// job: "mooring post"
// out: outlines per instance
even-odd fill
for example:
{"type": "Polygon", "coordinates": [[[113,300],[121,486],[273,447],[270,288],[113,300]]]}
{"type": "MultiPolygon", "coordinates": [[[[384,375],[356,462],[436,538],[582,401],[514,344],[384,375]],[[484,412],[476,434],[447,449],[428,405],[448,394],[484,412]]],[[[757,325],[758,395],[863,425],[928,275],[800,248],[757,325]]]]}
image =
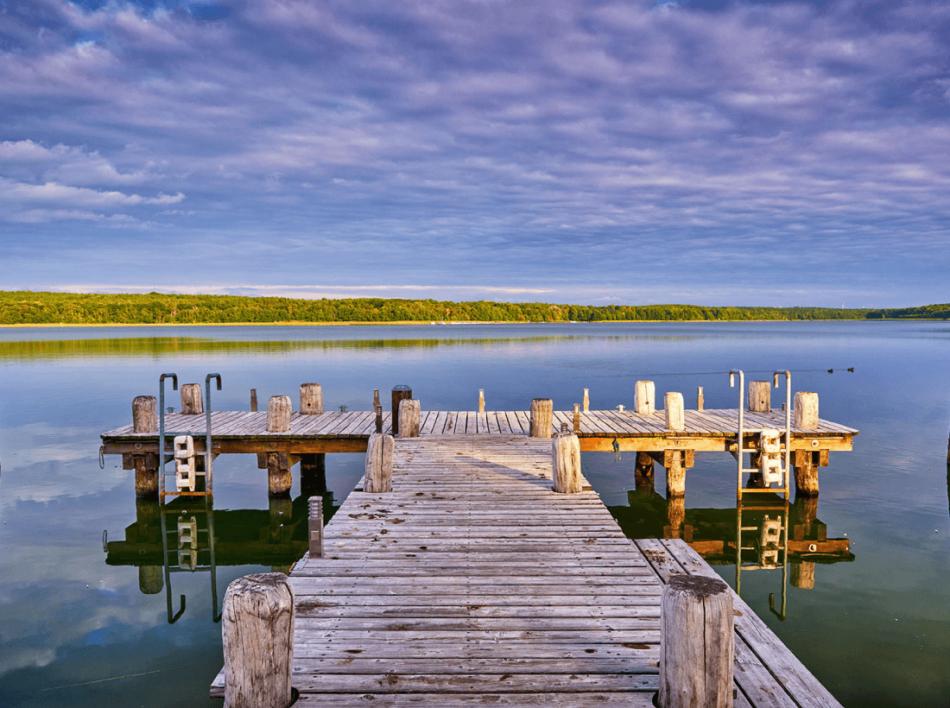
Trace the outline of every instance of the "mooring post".
{"type": "Polygon", "coordinates": [[[392,428],[392,434],[395,436],[399,435],[399,408],[401,400],[408,400],[412,399],[412,391],[410,387],[406,385],[398,385],[393,387],[391,396],[392,428]]]}
{"type": "Polygon", "coordinates": [[[661,609],[661,636],[658,705],[662,708],[731,708],[733,704],[734,661],[733,600],[729,586],[722,579],[680,574],[672,576],[663,591],[661,609]]]}
{"type": "Polygon", "coordinates": [[[583,391],[583,412],[589,412],[589,389],[585,388],[583,391]]]}
{"type": "Polygon", "coordinates": [[[553,491],[561,493],[577,493],[583,490],[581,479],[581,454],[578,437],[567,429],[567,424],[563,422],[561,430],[552,440],[553,465],[553,491]]]}
{"type": "Polygon", "coordinates": [[[485,413],[485,402],[484,389],[479,389],[478,409],[479,413],[485,413]]]}
{"type": "Polygon", "coordinates": [[[575,435],[581,433],[581,419],[580,404],[574,404],[573,419],[573,431],[575,435]]]}
{"type": "Polygon", "coordinates": [[[300,404],[299,411],[301,415],[318,415],[324,412],[322,389],[321,385],[316,383],[305,383],[300,385],[299,393],[300,397],[300,404]]]}
{"type": "Polygon", "coordinates": [[[376,408],[381,406],[379,393],[379,389],[374,389],[373,404],[374,412],[376,408]]]}
{"type": "Polygon", "coordinates": [[[421,404],[419,400],[413,399],[409,399],[400,401],[398,412],[400,436],[402,438],[419,437],[420,433],[421,419],[421,404]]]}
{"type": "Polygon", "coordinates": [[[273,433],[289,432],[292,409],[291,400],[289,396],[278,396],[271,396],[268,402],[268,406],[266,422],[266,431],[273,433]]]}
{"type": "Polygon", "coordinates": [[[553,401],[550,399],[543,399],[537,398],[532,400],[530,410],[530,416],[529,433],[530,437],[543,438],[548,438],[552,437],[553,415],[553,401]]]}
{"type": "MultiPolygon", "coordinates": [[[[141,499],[157,499],[159,494],[159,474],[158,455],[151,453],[144,454],[131,454],[131,466],[135,471],[135,482],[136,498],[141,499]]],[[[157,401],[154,396],[137,396],[132,403],[133,425],[133,433],[158,433],[158,418],[157,401]]],[[[124,458],[123,468],[127,468],[126,462],[124,458]]]]}
{"type": "Polygon", "coordinates": [[[133,433],[158,433],[158,422],[157,399],[153,396],[144,395],[135,397],[132,402],[133,424],[133,433]]]}
{"type": "Polygon", "coordinates": [[[795,393],[794,402],[794,427],[801,430],[814,430],[818,428],[819,422],[819,398],[817,393],[813,392],[808,392],[800,391],[795,393]]]}
{"type": "Polygon", "coordinates": [[[665,426],[667,430],[676,431],[681,431],[685,430],[685,424],[684,401],[682,393],[674,392],[667,392],[665,395],[665,426]]]}
{"type": "Polygon", "coordinates": [[[704,398],[703,387],[697,387],[697,411],[704,411],[704,398]]]}
{"type": "Polygon", "coordinates": [[[252,388],[250,391],[250,412],[258,412],[258,401],[256,388],[252,388]]]}
{"type": "Polygon", "coordinates": [[[204,412],[201,386],[195,382],[188,384],[182,384],[180,388],[181,400],[182,414],[200,414],[204,412]]]}
{"type": "Polygon", "coordinates": [[[309,501],[309,558],[311,559],[323,557],[323,544],[324,526],[322,496],[310,496],[309,501]]]}
{"type": "Polygon", "coordinates": [[[390,492],[392,488],[393,456],[394,442],[393,436],[376,433],[369,436],[364,468],[365,479],[364,484],[364,492],[371,493],[379,493],[390,492]]]}
{"type": "Polygon", "coordinates": [[[295,614],[294,591],[289,579],[281,573],[263,573],[241,577],[230,584],[225,595],[222,619],[225,689],[224,708],[286,708],[292,701],[291,675],[292,669],[295,614]]]}
{"type": "Polygon", "coordinates": [[[637,381],[636,383],[634,404],[635,412],[639,414],[651,414],[655,412],[655,384],[651,381],[637,381]]]}
{"type": "Polygon", "coordinates": [[[751,412],[771,412],[771,407],[770,397],[771,395],[771,385],[769,381],[750,381],[748,388],[747,410],[751,412]]]}

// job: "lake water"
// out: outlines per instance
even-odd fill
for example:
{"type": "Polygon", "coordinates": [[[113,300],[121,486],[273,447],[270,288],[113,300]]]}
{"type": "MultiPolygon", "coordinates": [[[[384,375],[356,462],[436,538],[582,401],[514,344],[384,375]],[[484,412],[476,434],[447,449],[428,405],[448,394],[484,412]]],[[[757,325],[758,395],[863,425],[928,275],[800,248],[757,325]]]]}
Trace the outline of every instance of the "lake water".
{"type": "MultiPolygon", "coordinates": [[[[203,381],[206,373],[221,373],[224,390],[212,394],[214,410],[247,410],[251,387],[264,405],[271,394],[295,395],[301,382],[322,383],[326,408],[370,409],[374,387],[385,395],[395,384],[409,384],[426,410],[473,409],[483,388],[489,410],[526,409],[533,397],[551,397],[557,409],[570,409],[589,387],[592,409],[632,406],[635,380],[655,380],[658,401],[666,391],[681,391],[691,408],[699,385],[704,386],[706,408],[736,407],[737,391],[729,388],[727,370],[741,367],[748,379],[765,378],[775,369],[791,369],[793,389],[819,392],[822,417],[859,429],[852,453],[834,453],[821,473],[818,511],[796,504],[791,511],[792,526],[813,520],[806,533],[851,541],[848,551],[821,556],[813,566],[792,565],[782,617],[783,570],[743,571],[741,595],[845,706],[941,706],[950,702],[950,521],[946,453],[950,412],[950,323],[718,323],[328,327],[72,328],[0,329],[0,706],[220,706],[205,696],[222,662],[220,627],[214,620],[228,582],[241,575],[287,566],[305,550],[304,511],[295,468],[294,504],[269,504],[265,474],[250,455],[222,456],[215,464],[214,513],[188,510],[201,531],[212,521],[217,545],[214,584],[206,553],[195,558],[199,569],[163,576],[159,511],[154,505],[135,503],[132,474],[112,455],[99,468],[99,433],[130,422],[133,396],[156,393],[161,372],[177,372],[180,382],[203,381]]],[[[698,541],[735,542],[735,462],[728,454],[699,454],[687,476],[686,521],[677,532],[698,541]]],[[[631,536],[671,534],[664,499],[634,491],[634,454],[583,453],[584,472],[631,536]]],[[[338,503],[362,475],[362,455],[327,455],[327,481],[338,503]]],[[[733,587],[737,572],[727,546],[709,560],[733,587]]],[[[763,514],[746,511],[742,525],[757,524],[763,514]]],[[[656,490],[665,490],[663,469],[657,465],[656,490]]]]}

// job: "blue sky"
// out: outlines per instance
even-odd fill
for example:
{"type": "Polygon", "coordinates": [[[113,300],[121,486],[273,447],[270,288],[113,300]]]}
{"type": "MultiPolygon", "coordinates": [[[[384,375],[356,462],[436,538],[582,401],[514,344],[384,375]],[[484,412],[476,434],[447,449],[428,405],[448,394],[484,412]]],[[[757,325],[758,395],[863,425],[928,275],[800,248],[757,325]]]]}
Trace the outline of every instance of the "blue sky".
{"type": "Polygon", "coordinates": [[[383,296],[629,304],[681,302],[716,305],[904,306],[950,300],[950,2],[681,2],[569,0],[238,0],[213,3],[37,0],[0,0],[0,288],[97,292],[167,291],[328,297],[383,296]]]}

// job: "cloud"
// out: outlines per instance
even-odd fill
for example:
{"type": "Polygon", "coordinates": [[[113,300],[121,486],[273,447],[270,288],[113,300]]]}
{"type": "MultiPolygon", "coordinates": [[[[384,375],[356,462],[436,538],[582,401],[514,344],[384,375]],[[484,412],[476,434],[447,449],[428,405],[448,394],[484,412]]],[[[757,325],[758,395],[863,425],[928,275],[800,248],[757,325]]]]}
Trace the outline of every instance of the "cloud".
{"type": "MultiPolygon", "coordinates": [[[[386,281],[386,268],[398,266],[414,283],[438,285],[451,270],[460,284],[477,287],[490,272],[497,286],[543,288],[551,271],[581,284],[602,280],[608,289],[632,269],[665,269],[672,253],[684,269],[719,262],[720,271],[698,271],[710,288],[723,288],[753,262],[783,269],[786,276],[817,283],[833,272],[856,286],[876,277],[895,298],[902,288],[928,288],[940,300],[942,267],[950,264],[946,242],[950,138],[944,124],[949,90],[943,47],[950,41],[950,16],[939,3],[755,3],[673,3],[554,0],[511,4],[406,2],[401,4],[262,0],[203,17],[182,8],[154,10],[118,0],[90,10],[58,0],[44,2],[40,38],[37,17],[14,9],[7,20],[16,51],[0,48],[0,116],[11,129],[0,147],[0,186],[9,217],[43,235],[42,225],[75,221],[75,243],[92,243],[96,216],[154,219],[149,210],[188,197],[188,212],[167,213],[181,239],[207,248],[227,242],[272,259],[252,266],[271,281],[302,278],[282,272],[278,254],[292,254],[298,263],[330,268],[347,282],[386,281]],[[892,259],[887,281],[865,247],[892,259]],[[604,262],[618,271],[604,278],[604,262]]],[[[209,266],[221,282],[248,280],[249,265],[230,253],[209,266]]],[[[161,254],[140,251],[152,263],[161,254]]]]}

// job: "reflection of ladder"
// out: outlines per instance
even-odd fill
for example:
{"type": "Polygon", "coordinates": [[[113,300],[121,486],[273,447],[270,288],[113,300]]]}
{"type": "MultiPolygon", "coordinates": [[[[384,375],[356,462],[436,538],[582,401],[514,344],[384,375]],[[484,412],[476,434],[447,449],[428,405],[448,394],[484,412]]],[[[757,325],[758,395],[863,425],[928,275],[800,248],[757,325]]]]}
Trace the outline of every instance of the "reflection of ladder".
{"type": "Polygon", "coordinates": [[[774,593],[769,595],[770,609],[784,622],[786,611],[788,568],[788,529],[789,507],[787,502],[781,506],[761,506],[747,507],[749,512],[764,512],[756,525],[743,526],[743,503],[737,504],[736,571],[736,592],[741,593],[741,573],[745,571],[782,569],[781,612],[774,612],[774,593]],[[754,553],[755,560],[747,562],[743,559],[743,551],[754,553]],[[766,512],[778,512],[773,516],[766,512]],[[744,540],[744,535],[751,538],[744,540]]]}
{"type": "Polygon", "coordinates": [[[186,608],[186,597],[183,593],[180,598],[180,608],[177,613],[173,613],[171,574],[181,572],[210,572],[211,577],[212,607],[212,616],[215,623],[220,621],[217,596],[214,521],[214,510],[209,506],[194,511],[171,509],[162,505],[160,512],[168,623],[172,624],[180,618],[186,608]],[[168,517],[173,517],[171,525],[168,517]]]}
{"type": "Polygon", "coordinates": [[[211,380],[216,378],[217,390],[221,390],[221,374],[207,374],[205,381],[205,394],[203,403],[205,411],[205,451],[198,453],[195,443],[195,436],[189,431],[173,432],[166,430],[165,421],[166,410],[164,380],[171,377],[173,390],[178,390],[178,377],[174,372],[160,375],[159,406],[159,443],[160,463],[159,496],[163,500],[166,495],[211,497],[213,493],[212,476],[212,465],[213,457],[211,411],[211,380]],[[174,461],[175,491],[168,491],[166,487],[167,463],[174,461]],[[170,456],[166,453],[168,437],[172,437],[172,452],[170,456]],[[203,468],[197,464],[199,456],[203,461],[203,468]]]}
{"type": "Polygon", "coordinates": [[[773,385],[777,388],[779,376],[784,375],[786,384],[785,425],[784,431],[772,428],[745,428],[745,392],[744,373],[740,370],[733,370],[729,372],[731,386],[735,385],[735,376],[739,375],[739,392],[737,434],[735,449],[730,451],[737,460],[737,498],[741,502],[744,493],[782,493],[786,501],[790,498],[790,487],[789,480],[791,445],[791,399],[790,374],[787,370],[773,372],[773,385]],[[744,488],[744,475],[756,475],[762,486],[744,488]],[[758,455],[758,465],[754,467],[745,467],[743,456],[747,453],[758,455]],[[758,433],[758,438],[753,447],[747,447],[745,438],[747,433],[758,433]],[[778,488],[772,488],[772,484],[777,484],[778,488]]]}

